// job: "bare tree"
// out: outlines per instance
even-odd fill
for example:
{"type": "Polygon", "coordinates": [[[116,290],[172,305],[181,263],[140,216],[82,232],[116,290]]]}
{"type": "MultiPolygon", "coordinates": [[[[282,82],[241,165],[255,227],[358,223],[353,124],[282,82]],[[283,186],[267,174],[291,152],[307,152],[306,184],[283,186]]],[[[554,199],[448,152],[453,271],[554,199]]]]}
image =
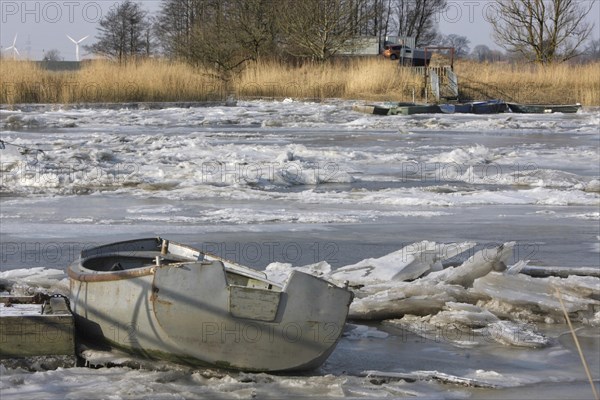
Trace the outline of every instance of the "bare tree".
{"type": "Polygon", "coordinates": [[[356,45],[355,39],[359,34],[356,28],[363,26],[372,19],[372,9],[369,5],[369,0],[284,0],[279,3],[279,29],[285,51],[293,56],[304,57],[309,57],[316,60],[324,61],[341,52],[349,50],[356,45]]]}
{"type": "Polygon", "coordinates": [[[461,35],[453,34],[443,35],[441,37],[440,43],[442,46],[453,47],[454,49],[454,53],[457,58],[462,58],[468,55],[470,51],[470,46],[469,48],[470,40],[466,37],[461,35]]]}
{"type": "Polygon", "coordinates": [[[600,39],[594,39],[590,41],[586,47],[585,52],[585,57],[587,60],[594,61],[599,61],[600,59],[600,39]]]}
{"type": "Polygon", "coordinates": [[[481,44],[474,47],[470,54],[470,58],[476,61],[481,62],[495,62],[502,61],[506,60],[506,56],[501,50],[491,49],[486,45],[481,44]]]}
{"type": "Polygon", "coordinates": [[[277,15],[274,11],[273,0],[229,0],[234,2],[231,12],[231,25],[236,31],[236,36],[243,48],[245,53],[249,54],[250,58],[256,60],[268,54],[274,54],[276,51],[276,40],[277,34],[276,21],[277,15]]]}
{"type": "Polygon", "coordinates": [[[241,70],[246,62],[253,59],[254,54],[251,49],[245,47],[240,38],[243,34],[239,32],[234,18],[235,14],[235,2],[226,3],[216,0],[204,12],[203,18],[193,27],[188,52],[191,61],[202,64],[215,70],[219,78],[226,82],[230,81],[232,73],[241,70]]]}
{"type": "Polygon", "coordinates": [[[394,0],[394,5],[396,17],[397,29],[398,36],[411,36],[415,38],[417,46],[422,46],[432,44],[436,41],[438,35],[437,30],[436,15],[439,15],[446,7],[446,0],[394,0]]]}
{"type": "Polygon", "coordinates": [[[392,6],[392,0],[373,0],[371,13],[372,17],[372,20],[370,24],[368,33],[372,36],[378,36],[380,41],[389,33],[392,22],[393,13],[392,6]]]}
{"type": "Polygon", "coordinates": [[[475,60],[475,61],[482,62],[489,61],[492,52],[490,48],[486,45],[480,44],[474,47],[471,52],[471,58],[475,60]]]}
{"type": "Polygon", "coordinates": [[[208,13],[209,3],[207,0],[163,0],[161,9],[157,17],[157,35],[164,51],[167,55],[192,60],[194,57],[191,52],[191,48],[194,38],[194,33],[198,26],[208,13]]]}
{"type": "Polygon", "coordinates": [[[580,54],[579,49],[591,33],[593,25],[585,21],[593,6],[593,2],[583,2],[576,0],[496,0],[494,13],[490,13],[496,43],[508,51],[516,53],[538,63],[549,63],[566,61],[580,54]]]}
{"type": "Polygon", "coordinates": [[[43,57],[43,61],[62,61],[63,59],[61,55],[59,50],[55,49],[52,49],[46,52],[45,52],[43,57]]]}
{"type": "Polygon", "coordinates": [[[264,55],[275,53],[276,24],[274,20],[274,3],[270,0],[164,0],[156,24],[159,38],[165,53],[170,56],[181,58],[192,64],[208,66],[221,79],[227,82],[231,79],[231,74],[241,70],[247,61],[256,59],[264,55]]]}
{"type": "Polygon", "coordinates": [[[391,8],[392,0],[347,0],[340,3],[347,3],[356,9],[356,24],[361,28],[355,30],[354,38],[374,37],[378,37],[381,41],[389,32],[392,22],[392,10],[391,8]]]}
{"type": "Polygon", "coordinates": [[[150,23],[148,19],[146,10],[143,9],[141,3],[135,3],[130,0],[125,0],[107,13],[99,22],[99,34],[97,37],[98,41],[92,45],[85,47],[88,51],[122,62],[142,56],[149,56],[150,48],[150,23]]]}

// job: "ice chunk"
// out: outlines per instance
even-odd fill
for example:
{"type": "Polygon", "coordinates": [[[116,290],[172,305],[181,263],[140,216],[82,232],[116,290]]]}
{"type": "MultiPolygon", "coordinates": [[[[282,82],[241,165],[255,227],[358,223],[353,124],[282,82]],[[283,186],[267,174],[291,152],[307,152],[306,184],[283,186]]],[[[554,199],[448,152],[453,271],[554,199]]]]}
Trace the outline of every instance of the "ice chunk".
{"type": "Polygon", "coordinates": [[[355,340],[369,338],[374,338],[385,339],[390,335],[388,333],[381,331],[374,327],[370,327],[365,325],[359,325],[347,324],[350,330],[344,333],[344,337],[345,337],[351,340],[355,340]]]}
{"type": "MultiPolygon", "coordinates": [[[[431,315],[419,316],[408,314],[398,319],[392,319],[384,321],[384,325],[390,326],[394,328],[409,332],[421,337],[437,343],[442,342],[447,342],[458,347],[472,347],[480,344],[474,340],[473,334],[466,330],[455,324],[449,324],[439,325],[431,322],[431,315]]],[[[405,333],[401,334],[404,338],[405,333]]]]}
{"type": "Polygon", "coordinates": [[[502,387],[505,386],[496,382],[489,382],[484,378],[468,378],[449,374],[437,371],[423,371],[401,372],[392,372],[374,371],[364,371],[362,374],[372,382],[380,385],[387,382],[400,381],[436,381],[444,383],[455,384],[470,387],[495,388],[502,387]]]}
{"type": "Polygon", "coordinates": [[[441,310],[447,302],[465,301],[469,300],[474,301],[465,288],[457,285],[450,285],[443,283],[434,284],[424,280],[419,280],[412,282],[398,282],[395,287],[360,298],[360,292],[350,306],[349,318],[355,319],[376,320],[397,318],[406,314],[423,315],[434,314],[441,310]]]}
{"type": "Polygon", "coordinates": [[[69,290],[69,285],[68,280],[64,271],[56,269],[52,269],[41,267],[25,268],[0,272],[0,288],[5,288],[9,289],[13,295],[32,295],[39,291],[49,291],[67,294],[69,290]]]}
{"type": "MultiPolygon", "coordinates": [[[[408,315],[428,316],[426,323],[435,325],[454,324],[458,330],[493,329],[498,332],[498,341],[520,346],[540,346],[547,343],[544,338],[518,324],[525,322],[544,322],[549,323],[564,322],[564,317],[556,293],[556,287],[560,288],[567,310],[574,320],[594,325],[599,321],[600,299],[600,279],[592,276],[573,276],[563,279],[555,277],[545,278],[534,278],[520,273],[527,265],[526,261],[519,261],[506,270],[506,265],[512,254],[514,242],[509,242],[499,246],[480,250],[458,267],[451,267],[441,271],[433,271],[410,282],[396,280],[407,268],[414,273],[425,264],[435,265],[437,253],[424,251],[419,252],[420,260],[411,255],[410,261],[402,263],[400,251],[378,259],[370,259],[334,272],[325,277],[351,278],[356,297],[350,307],[350,318],[361,320],[380,320],[398,318],[408,315]],[[519,332],[517,339],[514,332],[519,332]]],[[[421,243],[425,251],[432,242],[421,243]]]]}
{"type": "Polygon", "coordinates": [[[267,275],[268,279],[276,283],[282,284],[286,282],[292,272],[296,270],[302,272],[318,277],[323,277],[331,272],[331,265],[325,261],[320,262],[300,267],[294,267],[289,263],[274,262],[268,265],[264,271],[267,275]]]}
{"type": "Polygon", "coordinates": [[[600,191],[600,180],[598,179],[593,179],[586,184],[584,190],[587,192],[594,192],[599,193],[600,191]]]}
{"type": "Polygon", "coordinates": [[[523,269],[527,267],[528,261],[520,260],[515,264],[507,268],[505,272],[504,273],[508,275],[516,275],[520,273],[523,269]]]}
{"type": "Polygon", "coordinates": [[[268,279],[274,282],[281,284],[285,283],[293,270],[292,264],[288,263],[274,262],[269,264],[266,268],[264,272],[266,273],[268,279]]]}
{"type": "Polygon", "coordinates": [[[381,282],[413,280],[433,270],[441,269],[441,262],[464,252],[473,247],[475,243],[471,242],[443,244],[427,241],[414,243],[399,250],[379,258],[369,258],[352,265],[343,267],[329,274],[329,278],[341,282],[348,281],[352,286],[373,284],[381,282]]]}
{"type": "Polygon", "coordinates": [[[545,278],[534,278],[523,274],[513,275],[491,273],[476,280],[473,284],[472,293],[488,297],[489,301],[480,303],[496,315],[512,318],[518,318],[519,313],[525,315],[537,314],[544,318],[549,317],[546,322],[559,321],[564,321],[562,308],[558,298],[556,290],[560,290],[566,310],[574,320],[584,322],[588,319],[594,319],[593,315],[600,307],[600,278],[585,276],[570,276],[566,278],[551,277],[545,278]]]}
{"type": "Polygon", "coordinates": [[[520,324],[509,321],[499,320],[490,324],[485,328],[476,331],[482,334],[487,338],[490,338],[502,344],[523,347],[532,347],[534,348],[547,346],[550,342],[548,338],[541,334],[535,332],[534,328],[525,324],[520,324]]]}
{"type": "Polygon", "coordinates": [[[298,268],[302,272],[304,272],[315,276],[320,277],[327,275],[331,273],[331,266],[327,261],[322,261],[317,263],[308,265],[298,268]]]}
{"type": "Polygon", "coordinates": [[[494,248],[486,248],[479,251],[472,256],[458,267],[452,267],[438,273],[434,277],[432,273],[432,278],[438,281],[442,280],[450,284],[457,284],[466,287],[470,287],[473,283],[475,279],[486,275],[492,271],[502,271],[506,269],[506,263],[513,253],[513,248],[516,242],[509,242],[494,248]]]}
{"type": "Polygon", "coordinates": [[[472,328],[484,327],[491,323],[499,321],[498,317],[487,310],[471,304],[453,302],[449,302],[445,305],[444,310],[433,316],[430,320],[431,323],[442,325],[456,324],[472,328]]]}
{"type": "Polygon", "coordinates": [[[486,342],[494,341],[508,346],[531,347],[541,347],[549,344],[548,338],[536,332],[534,327],[521,323],[501,320],[488,310],[469,304],[449,302],[439,314],[420,317],[412,315],[407,315],[400,319],[386,321],[386,324],[410,331],[420,336],[437,342],[444,341],[459,347],[470,347],[486,342]]]}
{"type": "MultiPolygon", "coordinates": [[[[383,319],[396,318],[406,314],[425,315],[440,311],[447,302],[476,302],[481,293],[470,294],[464,288],[471,286],[476,278],[486,275],[494,269],[500,270],[505,268],[505,263],[512,254],[514,243],[510,242],[492,249],[486,249],[479,251],[458,267],[435,272],[409,283],[395,281],[399,277],[407,277],[402,273],[406,267],[413,271],[422,271],[424,263],[416,258],[411,258],[409,262],[403,264],[397,260],[398,252],[375,260],[368,260],[346,268],[340,274],[330,274],[338,279],[342,277],[351,278],[350,282],[355,285],[359,282],[367,286],[357,292],[357,297],[350,307],[350,317],[360,319],[383,319]],[[375,284],[384,280],[386,284],[375,284]]],[[[453,246],[454,252],[429,253],[425,250],[432,245],[428,241],[423,250],[419,252],[421,258],[427,260],[429,266],[439,262],[439,255],[460,254],[457,249],[468,249],[471,243],[465,243],[453,246]]]]}
{"type": "Polygon", "coordinates": [[[478,144],[467,148],[457,148],[449,152],[443,153],[430,159],[431,162],[436,163],[452,163],[460,165],[470,165],[487,164],[499,158],[501,155],[494,154],[490,149],[484,146],[478,144]]]}

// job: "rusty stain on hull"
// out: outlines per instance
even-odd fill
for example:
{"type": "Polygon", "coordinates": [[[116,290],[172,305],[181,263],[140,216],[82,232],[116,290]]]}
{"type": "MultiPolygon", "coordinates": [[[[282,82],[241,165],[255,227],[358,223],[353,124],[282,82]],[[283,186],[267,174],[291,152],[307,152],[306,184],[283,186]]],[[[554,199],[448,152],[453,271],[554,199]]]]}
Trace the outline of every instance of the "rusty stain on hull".
{"type": "Polygon", "coordinates": [[[141,269],[121,271],[101,272],[94,274],[77,272],[70,268],[67,271],[69,278],[76,281],[85,282],[96,282],[115,281],[135,278],[154,274],[154,267],[149,267],[141,269]]]}

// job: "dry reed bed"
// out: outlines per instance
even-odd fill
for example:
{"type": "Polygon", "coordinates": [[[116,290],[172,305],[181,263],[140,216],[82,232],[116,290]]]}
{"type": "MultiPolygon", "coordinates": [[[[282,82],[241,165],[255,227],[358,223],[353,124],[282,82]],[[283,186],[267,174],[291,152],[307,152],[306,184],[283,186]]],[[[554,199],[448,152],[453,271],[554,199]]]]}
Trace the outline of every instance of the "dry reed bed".
{"type": "Polygon", "coordinates": [[[311,98],[321,99],[335,98],[400,101],[412,96],[413,88],[422,89],[422,79],[405,70],[398,69],[396,64],[379,58],[351,60],[347,59],[328,64],[308,63],[294,67],[278,62],[260,62],[252,65],[246,69],[235,79],[234,84],[237,95],[241,97],[276,97],[311,98]]]}
{"type": "Polygon", "coordinates": [[[511,101],[527,103],[554,103],[561,104],[578,102],[588,106],[600,106],[600,62],[585,65],[563,64],[544,66],[529,64],[513,64],[495,63],[483,64],[468,62],[459,62],[455,69],[459,78],[459,85],[463,96],[474,99],[487,98],[500,98],[506,101],[511,101]]]}
{"type": "MultiPolygon", "coordinates": [[[[241,98],[283,98],[287,97],[307,99],[339,98],[390,101],[410,101],[414,94],[418,101],[423,91],[423,79],[404,69],[398,69],[396,63],[380,58],[338,60],[328,64],[308,63],[292,65],[274,61],[252,63],[228,82],[224,82],[212,71],[176,62],[152,60],[120,66],[111,62],[97,61],[84,64],[81,70],[70,72],[54,72],[43,70],[36,63],[0,60],[0,104],[30,103],[142,102],[147,101],[204,101],[221,100],[231,95],[241,98]]],[[[540,103],[565,103],[580,102],[585,105],[600,105],[600,63],[585,65],[558,65],[542,67],[532,65],[482,64],[462,61],[456,65],[462,97],[473,99],[499,98],[512,101],[540,103]]]]}

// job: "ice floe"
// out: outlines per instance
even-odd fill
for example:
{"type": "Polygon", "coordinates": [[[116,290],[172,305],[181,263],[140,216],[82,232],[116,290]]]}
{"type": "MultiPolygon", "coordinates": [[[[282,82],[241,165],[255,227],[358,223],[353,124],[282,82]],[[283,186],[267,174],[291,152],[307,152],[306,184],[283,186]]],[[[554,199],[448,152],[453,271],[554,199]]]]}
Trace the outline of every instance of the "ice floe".
{"type": "Polygon", "coordinates": [[[348,281],[351,286],[397,281],[406,281],[415,279],[431,271],[442,270],[442,262],[458,255],[473,247],[475,243],[469,242],[447,245],[426,241],[422,241],[405,247],[397,251],[376,259],[372,258],[363,260],[356,264],[340,268],[332,272],[329,277],[339,282],[348,281]]]}
{"type": "Polygon", "coordinates": [[[350,318],[357,320],[386,320],[389,325],[405,329],[426,337],[437,337],[442,331],[444,339],[459,346],[471,346],[490,338],[505,345],[524,347],[538,347],[548,345],[549,341],[543,334],[536,332],[534,323],[565,323],[565,318],[558,297],[558,290],[562,295],[565,309],[573,321],[593,325],[600,325],[600,278],[591,276],[580,276],[535,278],[521,273],[528,263],[524,260],[508,265],[513,256],[514,241],[477,251],[458,266],[441,269],[439,264],[444,255],[455,256],[461,252],[446,253],[443,249],[462,249],[466,252],[474,246],[470,243],[459,243],[442,245],[429,242],[420,242],[378,259],[369,259],[352,266],[344,267],[330,273],[329,277],[337,280],[344,279],[350,282],[357,296],[350,307],[350,318]],[[416,253],[415,248],[429,250],[416,253]]]}

